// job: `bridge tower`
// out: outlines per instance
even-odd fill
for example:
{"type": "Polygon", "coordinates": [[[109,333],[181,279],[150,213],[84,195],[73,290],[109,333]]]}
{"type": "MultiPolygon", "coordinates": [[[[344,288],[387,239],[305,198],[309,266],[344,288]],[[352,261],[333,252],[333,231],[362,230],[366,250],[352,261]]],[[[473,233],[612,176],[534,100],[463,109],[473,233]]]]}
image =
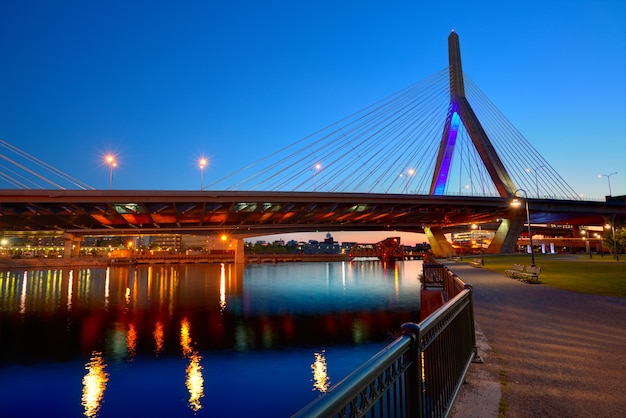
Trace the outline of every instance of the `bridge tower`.
{"type": "MultiPolygon", "coordinates": [[[[430,195],[443,195],[447,184],[453,154],[459,127],[463,124],[496,189],[501,197],[512,197],[517,189],[466,97],[465,93],[459,41],[458,36],[453,30],[448,38],[450,94],[450,103],[433,175],[430,190],[430,195]]],[[[502,222],[487,252],[510,252],[514,250],[517,238],[524,225],[522,218],[516,218],[502,222]]],[[[443,233],[439,229],[427,228],[425,231],[433,249],[439,248],[440,255],[450,255],[452,248],[445,240],[443,233]]]]}
{"type": "Polygon", "coordinates": [[[516,188],[507,171],[467,99],[465,93],[458,35],[453,30],[448,39],[450,90],[450,103],[436,163],[430,190],[430,195],[443,195],[446,187],[452,157],[460,124],[462,123],[466,130],[497,190],[501,197],[512,197],[516,188]]]}

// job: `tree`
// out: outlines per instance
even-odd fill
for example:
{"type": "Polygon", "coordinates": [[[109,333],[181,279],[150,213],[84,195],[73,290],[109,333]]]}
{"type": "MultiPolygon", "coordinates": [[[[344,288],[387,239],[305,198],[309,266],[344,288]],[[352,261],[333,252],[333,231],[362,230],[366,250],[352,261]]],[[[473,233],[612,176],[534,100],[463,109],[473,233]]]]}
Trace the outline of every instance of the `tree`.
{"type": "Polygon", "coordinates": [[[613,233],[611,229],[605,229],[604,234],[604,239],[608,247],[612,252],[614,248],[617,254],[623,253],[626,246],[626,227],[623,225],[616,225],[615,230],[615,243],[613,240],[613,233]]]}

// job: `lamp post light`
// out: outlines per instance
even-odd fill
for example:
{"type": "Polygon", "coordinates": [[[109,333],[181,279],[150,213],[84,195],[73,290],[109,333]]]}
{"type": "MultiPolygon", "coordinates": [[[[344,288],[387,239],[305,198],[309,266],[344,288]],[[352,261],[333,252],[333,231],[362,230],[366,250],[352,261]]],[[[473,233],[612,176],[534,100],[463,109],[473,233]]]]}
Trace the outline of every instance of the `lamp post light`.
{"type": "Polygon", "coordinates": [[[408,194],[408,189],[410,178],[410,177],[414,175],[415,171],[414,169],[409,169],[407,172],[405,190],[405,194],[408,194]]]}
{"type": "Polygon", "coordinates": [[[618,174],[617,172],[612,172],[614,173],[606,174],[600,174],[599,173],[598,178],[606,177],[607,179],[609,190],[609,197],[613,196],[612,195],[611,185],[610,181],[610,177],[613,175],[618,174]]]}
{"type": "Polygon", "coordinates": [[[586,253],[587,251],[589,258],[592,258],[591,247],[591,232],[588,228],[587,230],[581,230],[581,235],[586,235],[582,238],[585,240],[586,253]]]}
{"type": "Polygon", "coordinates": [[[318,171],[322,170],[321,169],[321,165],[320,163],[316,163],[313,169],[314,175],[314,191],[318,190],[317,189],[316,182],[316,178],[318,171]]]}
{"type": "Polygon", "coordinates": [[[479,237],[480,237],[479,241],[480,245],[481,261],[481,266],[484,266],[484,259],[483,240],[482,229],[480,225],[473,224],[472,227],[472,229],[478,229],[479,233],[479,237]]]}
{"type": "Polygon", "coordinates": [[[200,190],[203,190],[203,173],[205,168],[207,164],[207,159],[203,157],[199,159],[200,177],[200,190]]]}
{"type": "Polygon", "coordinates": [[[114,155],[110,154],[106,156],[105,160],[106,162],[109,166],[109,189],[112,189],[112,177],[113,167],[117,166],[114,155]]]}
{"type": "MultiPolygon", "coordinates": [[[[519,191],[524,193],[524,200],[525,204],[526,216],[528,228],[529,239],[531,258],[533,268],[535,265],[534,251],[532,239],[531,225],[530,221],[529,212],[528,197],[526,191],[522,189],[517,189],[514,194],[514,196],[517,196],[519,191]]],[[[516,197],[511,203],[512,206],[517,207],[521,206],[520,198],[516,197]]]]}
{"type": "Polygon", "coordinates": [[[612,247],[613,255],[616,261],[619,261],[619,257],[617,253],[617,245],[615,235],[614,219],[615,217],[613,214],[612,219],[610,225],[608,222],[605,226],[605,229],[611,229],[613,246],[612,247]]]}
{"type": "Polygon", "coordinates": [[[535,184],[536,188],[537,198],[539,198],[539,194],[538,177],[538,170],[545,167],[546,166],[542,165],[536,168],[527,168],[526,171],[530,173],[531,171],[534,173],[535,179],[535,184]]]}

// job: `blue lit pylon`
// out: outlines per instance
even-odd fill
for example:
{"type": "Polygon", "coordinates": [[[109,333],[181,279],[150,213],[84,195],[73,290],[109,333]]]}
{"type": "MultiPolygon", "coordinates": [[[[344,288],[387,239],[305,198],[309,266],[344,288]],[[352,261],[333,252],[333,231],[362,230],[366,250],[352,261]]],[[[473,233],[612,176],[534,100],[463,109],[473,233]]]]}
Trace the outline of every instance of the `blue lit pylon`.
{"type": "Polygon", "coordinates": [[[462,123],[478,153],[498,192],[503,197],[511,197],[517,189],[470,105],[465,96],[458,36],[453,30],[448,39],[449,51],[450,81],[450,104],[431,185],[430,195],[443,195],[446,187],[459,126],[462,123]]]}

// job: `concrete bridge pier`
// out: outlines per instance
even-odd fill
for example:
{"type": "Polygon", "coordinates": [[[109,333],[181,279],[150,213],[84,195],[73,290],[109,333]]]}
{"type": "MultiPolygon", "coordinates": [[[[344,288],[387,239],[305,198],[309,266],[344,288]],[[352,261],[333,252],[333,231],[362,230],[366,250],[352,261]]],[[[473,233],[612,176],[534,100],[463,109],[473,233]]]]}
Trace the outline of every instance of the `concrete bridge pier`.
{"type": "Polygon", "coordinates": [[[431,247],[431,251],[438,257],[450,257],[454,255],[454,250],[452,246],[445,237],[441,228],[424,227],[424,232],[428,240],[431,247]]]}
{"type": "Polygon", "coordinates": [[[489,254],[514,253],[515,251],[518,239],[521,233],[524,228],[525,218],[523,215],[517,215],[510,219],[502,219],[501,223],[496,232],[491,243],[485,252],[489,254]]]}
{"type": "Polygon", "coordinates": [[[82,237],[69,233],[63,233],[62,237],[64,241],[64,258],[77,258],[79,257],[82,240],[82,237]]]}
{"type": "Polygon", "coordinates": [[[245,262],[245,257],[244,240],[242,239],[236,238],[238,239],[234,239],[235,243],[234,248],[234,260],[235,264],[244,264],[245,262]]]}

